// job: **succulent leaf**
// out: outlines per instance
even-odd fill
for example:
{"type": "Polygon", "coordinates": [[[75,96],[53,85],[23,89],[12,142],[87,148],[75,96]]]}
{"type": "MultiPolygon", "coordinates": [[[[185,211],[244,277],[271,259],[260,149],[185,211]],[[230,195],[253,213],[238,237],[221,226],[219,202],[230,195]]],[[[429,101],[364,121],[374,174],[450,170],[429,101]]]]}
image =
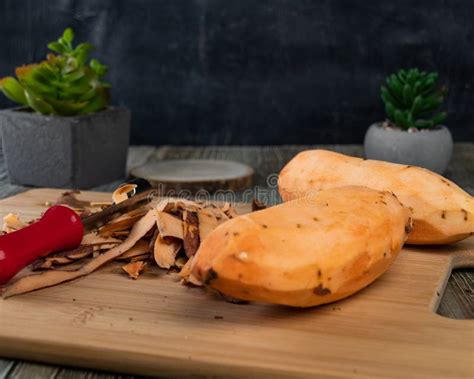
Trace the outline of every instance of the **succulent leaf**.
{"type": "Polygon", "coordinates": [[[423,99],[421,95],[419,95],[414,99],[411,111],[414,116],[416,116],[420,113],[422,105],[423,105],[423,99]]]}
{"type": "Polygon", "coordinates": [[[386,85],[381,87],[381,97],[385,105],[385,109],[387,117],[391,122],[402,129],[417,128],[431,128],[435,127],[444,121],[446,117],[446,112],[436,112],[443,102],[446,91],[445,87],[437,87],[438,74],[434,72],[430,73],[420,70],[416,68],[405,70],[401,70],[388,76],[386,80],[386,85]]]}
{"type": "Polygon", "coordinates": [[[84,107],[80,113],[90,113],[95,112],[104,108],[105,108],[106,105],[109,99],[108,93],[105,89],[101,89],[101,91],[97,91],[94,97],[88,101],[87,105],[84,107]]]}
{"type": "Polygon", "coordinates": [[[27,101],[28,105],[33,109],[39,113],[46,114],[44,115],[49,115],[54,113],[54,110],[52,106],[35,94],[30,90],[25,90],[25,94],[27,101]]]}
{"type": "Polygon", "coordinates": [[[48,43],[47,47],[51,50],[59,54],[62,54],[66,52],[66,50],[64,46],[61,43],[57,42],[51,42],[49,43],[48,43]]]}
{"type": "Polygon", "coordinates": [[[56,113],[65,116],[69,116],[74,115],[80,113],[83,108],[87,105],[87,101],[81,102],[74,102],[69,100],[65,100],[49,99],[48,102],[54,109],[56,113]]]}
{"type": "Polygon", "coordinates": [[[47,54],[46,60],[42,62],[18,67],[15,71],[18,80],[12,77],[8,77],[0,80],[0,89],[7,97],[16,102],[30,107],[37,112],[44,114],[54,114],[69,116],[99,111],[107,106],[109,99],[108,89],[111,84],[101,81],[101,77],[105,75],[108,67],[94,59],[89,62],[89,53],[94,47],[88,43],[81,43],[74,48],[72,44],[74,37],[74,31],[68,27],[57,40],[48,44],[49,49],[56,52],[47,54]]]}
{"type": "Polygon", "coordinates": [[[20,83],[13,77],[6,77],[0,80],[0,88],[7,98],[15,102],[23,105],[27,105],[28,103],[24,93],[24,90],[20,83]]]}
{"type": "Polygon", "coordinates": [[[70,28],[66,28],[63,33],[62,38],[65,42],[70,44],[73,42],[74,38],[74,33],[72,29],[70,28]]]}
{"type": "Polygon", "coordinates": [[[89,52],[89,51],[94,49],[94,46],[92,44],[88,43],[80,43],[76,48],[75,50],[78,51],[84,51],[89,52]]]}
{"type": "Polygon", "coordinates": [[[431,118],[431,120],[435,126],[439,125],[444,122],[447,116],[447,113],[445,112],[440,112],[431,118]]]}
{"type": "Polygon", "coordinates": [[[403,127],[405,126],[405,122],[404,120],[402,111],[397,109],[394,113],[395,119],[395,123],[403,127]]]}
{"type": "Polygon", "coordinates": [[[101,77],[105,75],[108,69],[108,67],[104,65],[101,64],[98,60],[94,59],[92,59],[90,63],[90,66],[99,77],[101,77]]]}
{"type": "Polygon", "coordinates": [[[405,84],[403,88],[403,96],[404,102],[405,104],[409,104],[412,103],[412,88],[409,84],[405,84]]]}
{"type": "Polygon", "coordinates": [[[385,108],[387,115],[389,118],[390,119],[394,119],[395,117],[395,108],[393,104],[389,102],[386,101],[385,104],[385,108]]]}

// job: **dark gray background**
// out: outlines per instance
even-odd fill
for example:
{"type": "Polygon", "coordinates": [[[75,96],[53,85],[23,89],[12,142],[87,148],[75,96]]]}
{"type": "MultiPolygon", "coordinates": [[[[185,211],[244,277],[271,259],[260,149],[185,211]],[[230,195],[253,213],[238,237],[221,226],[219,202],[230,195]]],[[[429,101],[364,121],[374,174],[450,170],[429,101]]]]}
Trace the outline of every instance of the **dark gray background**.
{"type": "MultiPolygon", "coordinates": [[[[450,91],[446,104],[449,115],[447,123],[457,141],[474,141],[474,129],[471,111],[473,107],[474,49],[473,37],[474,2],[470,0],[446,1],[436,0],[424,1],[259,0],[0,0],[0,77],[10,74],[15,66],[39,60],[45,56],[47,42],[56,38],[67,25],[74,28],[79,41],[88,40],[98,47],[95,56],[110,65],[109,81],[113,84],[113,103],[128,106],[133,112],[132,142],[142,144],[233,144],[360,143],[369,124],[384,117],[378,90],[386,75],[399,68],[414,66],[429,70],[437,70],[450,91]]],[[[0,108],[12,105],[1,96],[0,108]]]]}

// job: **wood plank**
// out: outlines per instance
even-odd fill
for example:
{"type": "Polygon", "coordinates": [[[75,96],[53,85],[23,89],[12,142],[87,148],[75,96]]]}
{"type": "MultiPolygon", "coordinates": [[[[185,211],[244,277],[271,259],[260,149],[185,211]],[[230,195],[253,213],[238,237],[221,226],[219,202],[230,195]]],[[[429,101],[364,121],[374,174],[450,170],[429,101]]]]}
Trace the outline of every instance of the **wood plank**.
{"type": "Polygon", "coordinates": [[[9,379],[15,378],[16,379],[30,378],[39,379],[119,379],[134,379],[145,378],[139,376],[123,375],[98,371],[93,372],[89,370],[65,367],[60,367],[52,365],[39,364],[30,362],[17,362],[15,368],[10,372],[9,379]]]}
{"type": "Polygon", "coordinates": [[[8,376],[9,379],[37,378],[54,378],[59,370],[53,366],[34,363],[28,362],[22,362],[21,364],[17,364],[10,372],[8,376]]]}
{"type": "MultiPolygon", "coordinates": [[[[473,350],[472,340],[466,337],[474,332],[473,322],[457,322],[434,314],[451,267],[474,263],[474,238],[451,247],[437,248],[406,248],[387,273],[363,291],[343,301],[307,310],[298,310],[256,303],[241,305],[227,303],[200,289],[181,286],[174,274],[167,275],[158,269],[152,270],[135,282],[121,275],[119,267],[111,265],[85,278],[0,302],[0,354],[11,357],[124,372],[166,376],[171,375],[267,376],[274,375],[290,377],[402,377],[422,378],[472,377],[474,373],[471,361],[473,350]]],[[[44,209],[40,205],[46,200],[53,200],[60,192],[56,190],[34,190],[0,202],[0,216],[15,208],[19,213],[35,216],[44,209]]],[[[106,200],[109,194],[83,193],[86,199],[106,200]]],[[[47,376],[50,369],[42,368],[47,376]]]]}
{"type": "MultiPolygon", "coordinates": [[[[314,146],[261,146],[215,147],[211,146],[203,147],[164,146],[159,148],[152,146],[132,146],[129,153],[128,168],[130,169],[146,162],[172,158],[200,158],[215,157],[221,159],[233,159],[252,165],[257,171],[256,182],[258,186],[266,187],[266,175],[277,172],[288,160],[300,150],[308,148],[314,148],[314,146]]],[[[474,300],[469,291],[462,283],[474,283],[474,274],[472,269],[461,268],[453,271],[441,300],[438,313],[446,317],[457,318],[474,318],[474,300]]],[[[453,158],[445,175],[472,194],[474,193],[474,167],[471,163],[474,159],[474,143],[456,143],[454,147],[453,158]]],[[[8,184],[8,179],[3,155],[0,150],[0,199],[24,191],[28,188],[8,184]]],[[[343,153],[362,156],[362,146],[352,145],[323,145],[322,148],[334,149],[343,153]]],[[[63,367],[59,372],[72,378],[79,372],[85,372],[90,378],[100,377],[104,374],[86,370],[75,370],[63,367]]],[[[0,360],[0,379],[5,373],[4,367],[10,367],[12,360],[0,360]]],[[[98,188],[104,191],[113,190],[120,182],[114,182],[98,188]]],[[[85,377],[81,374],[78,378],[85,377]]],[[[18,362],[19,366],[24,363],[18,362]]]]}
{"type": "Polygon", "coordinates": [[[449,279],[449,280],[437,313],[443,316],[455,319],[474,319],[474,268],[455,269],[449,279]]]}
{"type": "Polygon", "coordinates": [[[13,369],[16,363],[14,360],[0,359],[0,379],[4,379],[8,377],[10,373],[13,369]]]}

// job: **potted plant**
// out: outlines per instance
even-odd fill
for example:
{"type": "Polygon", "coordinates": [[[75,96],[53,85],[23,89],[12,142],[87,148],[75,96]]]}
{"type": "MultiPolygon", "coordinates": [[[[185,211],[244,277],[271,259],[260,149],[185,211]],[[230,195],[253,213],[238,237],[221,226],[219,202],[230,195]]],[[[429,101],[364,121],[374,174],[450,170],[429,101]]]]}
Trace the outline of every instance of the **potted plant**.
{"type": "Polygon", "coordinates": [[[130,122],[130,114],[127,109],[108,106],[110,85],[102,80],[108,68],[95,59],[89,60],[89,53],[93,46],[86,42],[73,47],[74,34],[72,29],[68,28],[57,41],[48,44],[48,48],[54,52],[47,55],[47,59],[39,63],[22,66],[16,69],[16,79],[11,76],[0,79],[0,89],[7,97],[22,106],[0,111],[0,124],[2,131],[3,149],[6,159],[10,181],[16,184],[53,187],[88,188],[124,177],[129,138],[130,122]]]}
{"type": "Polygon", "coordinates": [[[424,167],[440,174],[444,172],[451,158],[453,143],[450,130],[441,124],[446,119],[446,113],[438,111],[446,93],[446,88],[437,86],[438,74],[434,72],[428,73],[414,68],[407,70],[401,70],[387,78],[386,85],[381,87],[381,96],[384,103],[387,117],[386,121],[372,124],[365,135],[364,147],[366,158],[424,167]]]}

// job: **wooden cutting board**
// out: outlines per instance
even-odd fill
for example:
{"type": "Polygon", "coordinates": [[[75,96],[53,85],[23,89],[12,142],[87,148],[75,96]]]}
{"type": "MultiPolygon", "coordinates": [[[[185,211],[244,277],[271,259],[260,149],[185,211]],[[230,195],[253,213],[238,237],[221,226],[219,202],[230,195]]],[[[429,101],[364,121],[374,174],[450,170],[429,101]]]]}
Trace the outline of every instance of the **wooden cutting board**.
{"type": "MultiPolygon", "coordinates": [[[[227,303],[200,288],[192,288],[181,285],[176,275],[155,269],[147,272],[136,281],[128,279],[116,265],[110,265],[91,275],[59,286],[0,301],[0,356],[132,373],[164,376],[177,375],[213,375],[229,377],[254,377],[258,376],[336,378],[470,378],[474,377],[474,321],[443,318],[435,313],[451,268],[474,264],[474,238],[448,247],[405,248],[388,272],[373,284],[348,299],[324,306],[303,310],[255,303],[243,305],[227,303]]],[[[58,197],[60,190],[39,189],[31,191],[0,201],[0,217],[9,212],[19,213],[26,219],[38,216],[45,208],[43,204],[58,197]]],[[[88,192],[82,197],[89,200],[109,200],[110,194],[88,192]]]]}

